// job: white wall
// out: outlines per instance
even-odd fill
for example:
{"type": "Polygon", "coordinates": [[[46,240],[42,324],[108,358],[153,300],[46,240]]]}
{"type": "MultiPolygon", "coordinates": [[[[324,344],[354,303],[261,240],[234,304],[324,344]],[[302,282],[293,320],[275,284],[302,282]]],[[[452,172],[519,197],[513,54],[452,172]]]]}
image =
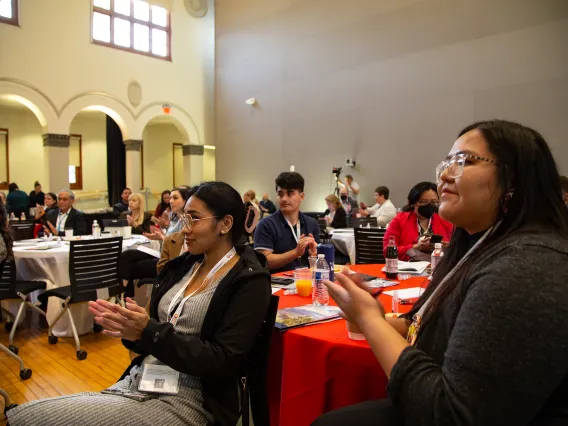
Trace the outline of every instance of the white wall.
{"type": "Polygon", "coordinates": [[[215,155],[217,150],[211,149],[204,149],[203,166],[203,181],[212,181],[216,180],[216,168],[215,170],[216,163],[216,159],[215,155]]]}

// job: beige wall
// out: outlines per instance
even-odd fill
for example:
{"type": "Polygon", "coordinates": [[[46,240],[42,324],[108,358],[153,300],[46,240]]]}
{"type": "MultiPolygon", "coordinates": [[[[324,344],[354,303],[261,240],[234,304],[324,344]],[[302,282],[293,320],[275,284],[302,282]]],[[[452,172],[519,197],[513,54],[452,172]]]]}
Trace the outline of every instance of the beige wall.
{"type": "Polygon", "coordinates": [[[324,209],[323,197],[332,190],[331,168],[353,157],[358,163],[353,174],[362,187],[362,199],[370,203],[376,185],[388,185],[396,206],[401,206],[411,186],[421,180],[433,180],[436,165],[447,153],[460,129],[473,121],[498,117],[520,121],[542,132],[551,145],[562,172],[568,174],[568,48],[568,2],[561,0],[357,0],[350,2],[339,0],[216,0],[216,134],[218,178],[233,183],[241,193],[253,187],[259,195],[266,191],[274,195],[274,177],[294,164],[307,180],[305,210],[324,209]],[[243,101],[255,96],[259,103],[257,108],[248,107],[243,101]]]}
{"type": "MultiPolygon", "coordinates": [[[[33,189],[34,182],[37,180],[42,183],[44,179],[44,161],[42,141],[41,127],[37,119],[31,111],[24,107],[20,107],[0,106],[0,128],[7,128],[9,131],[9,148],[10,182],[16,182],[20,189],[28,193],[33,189]]],[[[43,188],[45,192],[49,188],[43,188]]]]}
{"type": "Polygon", "coordinates": [[[203,181],[214,181],[216,178],[216,168],[215,170],[216,162],[216,150],[212,149],[207,149],[207,147],[204,151],[203,164],[203,181]]]}

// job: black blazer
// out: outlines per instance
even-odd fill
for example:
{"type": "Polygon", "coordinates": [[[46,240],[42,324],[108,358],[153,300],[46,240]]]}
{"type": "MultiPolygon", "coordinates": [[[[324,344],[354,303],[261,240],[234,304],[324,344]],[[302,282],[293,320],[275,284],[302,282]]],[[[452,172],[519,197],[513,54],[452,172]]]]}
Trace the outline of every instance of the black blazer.
{"type": "Polygon", "coordinates": [[[333,221],[331,222],[330,227],[336,229],[342,228],[346,228],[347,226],[347,217],[345,209],[341,207],[336,209],[333,221]]]}
{"type": "Polygon", "coordinates": [[[151,318],[140,339],[136,342],[123,340],[123,344],[128,348],[140,354],[125,371],[122,377],[126,376],[134,365],[140,365],[145,357],[150,354],[177,371],[202,378],[205,408],[215,416],[215,426],[235,426],[240,415],[240,404],[237,383],[244,370],[244,360],[253,347],[257,335],[261,328],[269,306],[271,294],[270,276],[265,256],[256,253],[250,246],[236,246],[237,252],[241,257],[216,288],[204,320],[200,337],[194,337],[175,333],[172,323],[157,321],[159,300],[188,272],[195,262],[204,258],[186,253],[169,261],[158,276],[152,294],[149,309],[151,318]]]}
{"type": "MultiPolygon", "coordinates": [[[[73,228],[74,235],[87,235],[88,233],[86,228],[85,217],[84,213],[72,207],[69,212],[65,225],[66,229],[73,228]]],[[[44,218],[44,222],[47,227],[47,221],[51,222],[55,228],[57,224],[57,219],[60,212],[59,208],[51,209],[45,213],[44,218]]],[[[64,236],[65,234],[64,230],[59,232],[59,236],[64,236]]]]}
{"type": "MultiPolygon", "coordinates": [[[[149,212],[144,212],[144,219],[142,224],[135,227],[132,227],[132,233],[134,234],[138,234],[149,233],[150,231],[150,227],[152,224],[151,217],[152,219],[152,214],[149,212]]],[[[128,211],[120,213],[119,218],[122,219],[127,219],[127,215],[131,215],[131,211],[128,211]]]]}

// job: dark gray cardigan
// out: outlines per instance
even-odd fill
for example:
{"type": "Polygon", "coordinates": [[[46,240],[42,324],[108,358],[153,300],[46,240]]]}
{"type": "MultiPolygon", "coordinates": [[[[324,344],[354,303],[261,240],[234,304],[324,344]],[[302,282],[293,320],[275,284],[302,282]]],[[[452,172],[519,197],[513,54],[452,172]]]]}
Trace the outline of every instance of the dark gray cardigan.
{"type": "Polygon", "coordinates": [[[405,415],[405,425],[421,426],[568,425],[568,241],[555,235],[518,233],[487,250],[467,278],[457,288],[430,325],[424,329],[415,346],[405,349],[393,368],[388,388],[389,396],[405,415]]]}

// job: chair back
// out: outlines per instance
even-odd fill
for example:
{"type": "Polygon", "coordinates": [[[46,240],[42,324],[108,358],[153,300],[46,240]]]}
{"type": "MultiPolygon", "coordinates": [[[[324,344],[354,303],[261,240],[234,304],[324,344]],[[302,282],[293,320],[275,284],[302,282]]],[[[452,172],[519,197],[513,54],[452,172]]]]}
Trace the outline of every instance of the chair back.
{"type": "Polygon", "coordinates": [[[278,309],[279,297],[272,295],[270,301],[269,307],[266,314],[264,322],[254,344],[253,348],[245,360],[245,368],[247,379],[247,384],[249,391],[251,408],[254,425],[270,425],[270,420],[267,393],[267,373],[271,339],[274,331],[276,317],[278,309]]]}
{"type": "Polygon", "coordinates": [[[17,297],[15,289],[16,283],[16,270],[15,261],[6,259],[0,263],[0,300],[13,298],[17,297]]]}
{"type": "Polygon", "coordinates": [[[367,227],[369,226],[374,228],[378,227],[377,219],[374,217],[363,217],[359,218],[351,218],[350,220],[350,224],[349,226],[353,228],[367,227]]]}
{"type": "Polygon", "coordinates": [[[69,272],[71,287],[71,296],[73,301],[81,301],[94,300],[98,298],[109,298],[125,291],[119,274],[119,263],[122,250],[122,237],[72,241],[70,245],[70,255],[69,272]]]}
{"type": "Polygon", "coordinates": [[[14,232],[14,241],[18,241],[32,239],[34,238],[34,234],[35,224],[33,221],[20,221],[22,222],[11,221],[10,226],[14,232]]]}
{"type": "Polygon", "coordinates": [[[378,228],[354,228],[356,257],[356,264],[385,264],[385,259],[383,255],[383,241],[386,230],[378,228]]]}

